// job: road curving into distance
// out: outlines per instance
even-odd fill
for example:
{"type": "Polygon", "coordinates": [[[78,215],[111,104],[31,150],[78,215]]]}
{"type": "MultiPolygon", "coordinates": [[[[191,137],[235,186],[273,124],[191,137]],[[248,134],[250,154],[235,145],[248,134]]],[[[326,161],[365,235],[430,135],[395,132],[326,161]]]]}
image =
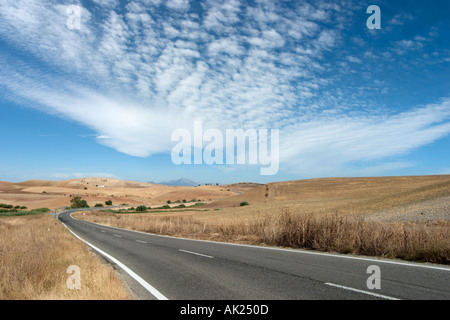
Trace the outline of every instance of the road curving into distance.
{"type": "Polygon", "coordinates": [[[89,222],[74,219],[70,214],[77,210],[64,211],[58,215],[58,219],[76,236],[87,243],[101,255],[120,268],[121,272],[127,275],[134,291],[140,299],[177,300],[314,300],[381,299],[446,300],[450,299],[450,267],[439,265],[414,263],[349,255],[333,254],[302,250],[232,244],[162,236],[104,226],[89,222]]]}

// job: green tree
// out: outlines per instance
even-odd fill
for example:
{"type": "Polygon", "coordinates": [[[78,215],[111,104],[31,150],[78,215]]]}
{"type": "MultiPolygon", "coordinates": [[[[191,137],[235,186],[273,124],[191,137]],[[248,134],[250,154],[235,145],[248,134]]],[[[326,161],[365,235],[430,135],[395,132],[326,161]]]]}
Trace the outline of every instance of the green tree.
{"type": "Polygon", "coordinates": [[[89,207],[86,201],[86,200],[81,199],[81,197],[77,196],[70,200],[71,204],[71,208],[82,208],[89,207]]]}
{"type": "Polygon", "coordinates": [[[105,202],[106,205],[111,206],[112,204],[112,202],[113,201],[109,200],[105,202]]]}

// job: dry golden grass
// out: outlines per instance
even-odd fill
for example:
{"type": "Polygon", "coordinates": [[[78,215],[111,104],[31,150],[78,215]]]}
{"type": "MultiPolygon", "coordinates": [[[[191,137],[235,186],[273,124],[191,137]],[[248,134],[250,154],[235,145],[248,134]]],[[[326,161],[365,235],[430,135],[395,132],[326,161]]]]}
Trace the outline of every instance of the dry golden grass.
{"type": "Polygon", "coordinates": [[[109,265],[101,263],[97,255],[91,252],[86,245],[70,234],[68,230],[53,218],[46,214],[8,218],[0,218],[0,299],[5,300],[88,300],[130,299],[130,295],[123,282],[109,265]],[[66,273],[67,268],[72,265],[80,267],[81,283],[81,289],[68,290],[66,283],[71,274],[66,273]]]}
{"type": "Polygon", "coordinates": [[[276,214],[266,215],[259,215],[247,220],[225,217],[213,223],[207,220],[199,218],[200,212],[170,213],[119,214],[102,212],[90,213],[86,216],[74,215],[79,218],[106,225],[145,232],[174,236],[209,240],[310,249],[324,251],[356,254],[446,264],[450,264],[450,221],[446,220],[429,222],[425,221],[388,223],[384,222],[366,221],[364,216],[348,215],[337,212],[330,214],[320,214],[308,212],[296,212],[286,209],[276,214]]]}
{"type": "Polygon", "coordinates": [[[98,223],[152,233],[211,240],[280,246],[395,258],[410,260],[449,264],[450,260],[450,200],[450,175],[430,176],[357,178],[326,178],[272,183],[265,185],[258,185],[239,195],[213,202],[196,211],[179,211],[151,212],[135,214],[90,213],[83,218],[98,223]],[[238,207],[241,200],[250,202],[250,206],[238,207]]]}
{"type": "Polygon", "coordinates": [[[450,264],[450,221],[416,222],[399,222],[393,223],[366,221],[364,216],[351,216],[338,213],[318,215],[310,213],[296,215],[286,211],[277,217],[271,217],[261,222],[259,236],[265,243],[272,245],[328,251],[366,255],[445,264],[450,264]]]}
{"type": "Polygon", "coordinates": [[[438,175],[434,176],[381,177],[341,178],[327,178],[287,181],[270,183],[262,186],[258,186],[240,195],[219,200],[206,206],[210,208],[223,208],[237,206],[243,201],[248,201],[251,205],[260,204],[267,208],[291,207],[291,209],[310,210],[316,212],[333,212],[336,208],[347,213],[365,213],[377,209],[391,208],[413,202],[418,202],[443,196],[450,195],[450,175],[438,175]]]}

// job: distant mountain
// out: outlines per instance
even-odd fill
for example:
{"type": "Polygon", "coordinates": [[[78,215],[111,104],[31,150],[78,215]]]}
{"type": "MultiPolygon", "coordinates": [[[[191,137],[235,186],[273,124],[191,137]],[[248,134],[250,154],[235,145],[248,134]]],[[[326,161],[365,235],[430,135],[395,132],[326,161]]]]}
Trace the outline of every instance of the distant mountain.
{"type": "Polygon", "coordinates": [[[180,178],[182,179],[168,181],[160,182],[150,182],[169,186],[197,186],[202,183],[190,180],[191,179],[184,178],[180,178]]]}

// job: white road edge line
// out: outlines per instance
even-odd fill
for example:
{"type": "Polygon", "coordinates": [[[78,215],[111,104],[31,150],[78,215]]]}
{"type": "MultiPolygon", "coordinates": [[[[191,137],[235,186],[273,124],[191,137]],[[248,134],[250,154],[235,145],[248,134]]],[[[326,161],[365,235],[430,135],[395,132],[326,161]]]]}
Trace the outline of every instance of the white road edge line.
{"type": "Polygon", "coordinates": [[[71,230],[63,223],[61,222],[72,234],[80,240],[82,241],[102,255],[106,257],[115,263],[123,270],[127,273],[141,285],[147,290],[156,298],[159,300],[170,300],[162,294],[138,275],[121,262],[115,258],[81,238],[71,230]]]}
{"type": "Polygon", "coordinates": [[[357,289],[340,285],[335,284],[331,283],[325,283],[325,285],[331,286],[343,289],[352,291],[369,295],[384,299],[391,300],[400,300],[400,299],[388,296],[375,293],[357,289]]]}
{"type": "Polygon", "coordinates": [[[211,258],[211,259],[215,257],[207,255],[205,255],[203,254],[190,251],[179,249],[180,252],[182,252],[195,255],[201,256],[209,258],[211,258]]]}

